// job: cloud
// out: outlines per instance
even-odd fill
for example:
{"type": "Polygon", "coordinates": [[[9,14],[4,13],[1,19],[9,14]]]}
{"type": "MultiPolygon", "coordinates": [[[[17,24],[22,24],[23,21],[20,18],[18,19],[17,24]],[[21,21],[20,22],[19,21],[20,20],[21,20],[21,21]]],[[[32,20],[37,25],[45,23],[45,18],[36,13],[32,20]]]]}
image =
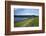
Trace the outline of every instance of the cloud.
{"type": "Polygon", "coordinates": [[[20,8],[22,9],[16,9],[14,14],[17,15],[39,15],[39,10],[37,9],[24,9],[20,8]]]}

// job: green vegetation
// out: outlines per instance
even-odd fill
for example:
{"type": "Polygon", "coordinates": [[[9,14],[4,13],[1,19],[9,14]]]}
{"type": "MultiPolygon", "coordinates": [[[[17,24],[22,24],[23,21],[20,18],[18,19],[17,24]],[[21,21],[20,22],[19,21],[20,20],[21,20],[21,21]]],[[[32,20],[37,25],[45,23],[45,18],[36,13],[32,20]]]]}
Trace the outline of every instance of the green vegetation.
{"type": "Polygon", "coordinates": [[[39,26],[39,18],[37,17],[33,17],[35,18],[29,18],[23,21],[17,22],[15,22],[14,26],[17,27],[27,27],[36,26],[34,27],[39,26]]]}
{"type": "Polygon", "coordinates": [[[35,17],[33,21],[34,24],[32,25],[37,26],[39,25],[39,21],[38,17],[35,17]]]}

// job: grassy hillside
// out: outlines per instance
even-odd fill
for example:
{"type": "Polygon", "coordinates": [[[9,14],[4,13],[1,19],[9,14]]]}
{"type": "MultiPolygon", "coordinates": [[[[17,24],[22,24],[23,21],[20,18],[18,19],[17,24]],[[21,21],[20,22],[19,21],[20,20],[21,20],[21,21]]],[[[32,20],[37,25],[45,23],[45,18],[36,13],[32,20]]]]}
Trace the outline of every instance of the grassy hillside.
{"type": "Polygon", "coordinates": [[[35,18],[29,18],[23,21],[17,22],[16,21],[14,26],[17,27],[26,27],[37,26],[39,25],[39,21],[38,17],[33,17],[35,18]]]}

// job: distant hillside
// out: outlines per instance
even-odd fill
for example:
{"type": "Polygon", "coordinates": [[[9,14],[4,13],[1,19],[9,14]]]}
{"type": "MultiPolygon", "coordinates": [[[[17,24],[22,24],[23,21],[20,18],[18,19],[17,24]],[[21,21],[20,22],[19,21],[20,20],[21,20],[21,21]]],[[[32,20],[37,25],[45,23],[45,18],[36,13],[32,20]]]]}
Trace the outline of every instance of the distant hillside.
{"type": "Polygon", "coordinates": [[[37,17],[39,16],[33,15],[14,15],[14,17],[37,17]]]}

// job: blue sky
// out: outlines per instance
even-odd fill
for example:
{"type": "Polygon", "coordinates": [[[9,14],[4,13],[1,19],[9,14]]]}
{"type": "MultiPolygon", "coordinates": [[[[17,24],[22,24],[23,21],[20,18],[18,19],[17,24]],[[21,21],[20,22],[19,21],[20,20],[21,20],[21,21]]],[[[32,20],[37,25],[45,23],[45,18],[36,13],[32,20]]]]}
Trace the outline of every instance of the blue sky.
{"type": "Polygon", "coordinates": [[[14,15],[37,15],[38,17],[39,13],[39,9],[33,9],[21,8],[15,8],[14,11],[14,15]]]}

